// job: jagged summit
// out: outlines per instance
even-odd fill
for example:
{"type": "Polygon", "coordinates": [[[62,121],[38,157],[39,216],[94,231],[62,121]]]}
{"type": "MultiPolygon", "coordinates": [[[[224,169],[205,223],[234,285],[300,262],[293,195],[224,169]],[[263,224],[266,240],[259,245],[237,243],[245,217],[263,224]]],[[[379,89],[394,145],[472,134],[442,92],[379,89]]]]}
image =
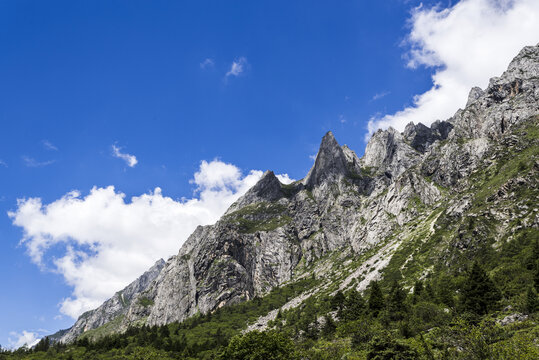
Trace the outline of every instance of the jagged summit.
{"type": "Polygon", "coordinates": [[[311,188],[329,179],[333,179],[339,176],[346,175],[348,172],[346,157],[341,147],[336,140],[332,132],[328,131],[322,139],[320,147],[316,157],[315,163],[303,181],[306,186],[311,188]]]}
{"type": "Polygon", "coordinates": [[[429,146],[438,140],[442,140],[446,139],[453,126],[452,124],[446,121],[440,121],[438,120],[428,127],[421,123],[415,125],[411,121],[405,128],[403,134],[404,138],[413,148],[422,153],[426,152],[429,146]]]}
{"type": "Polygon", "coordinates": [[[261,201],[266,201],[270,202],[275,201],[284,196],[281,183],[275,175],[273,171],[267,170],[256,184],[243,196],[228,209],[226,213],[229,214],[249,204],[261,201]]]}
{"type": "Polygon", "coordinates": [[[419,155],[411,146],[406,143],[402,134],[390,126],[387,130],[378,130],[370,139],[366,147],[365,153],[361,160],[361,166],[375,169],[378,173],[384,173],[390,178],[398,176],[418,161],[419,155]]]}

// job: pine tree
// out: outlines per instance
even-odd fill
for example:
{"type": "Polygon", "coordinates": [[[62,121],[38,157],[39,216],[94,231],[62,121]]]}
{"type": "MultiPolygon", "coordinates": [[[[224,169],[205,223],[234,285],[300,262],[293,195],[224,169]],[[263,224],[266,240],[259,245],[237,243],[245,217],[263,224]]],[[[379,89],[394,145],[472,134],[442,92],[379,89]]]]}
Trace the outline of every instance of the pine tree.
{"type": "Polygon", "coordinates": [[[476,261],[473,265],[466,282],[462,291],[461,305],[464,311],[468,311],[479,315],[483,315],[487,313],[496,306],[497,302],[501,299],[500,293],[488,275],[476,261]]]}
{"type": "Polygon", "coordinates": [[[378,316],[379,312],[384,308],[384,296],[380,287],[379,283],[376,281],[372,281],[370,284],[370,293],[368,303],[368,307],[371,312],[374,316],[378,316]]]}
{"type": "Polygon", "coordinates": [[[442,274],[439,279],[437,283],[437,298],[440,303],[450,307],[454,307],[454,297],[453,299],[454,291],[453,284],[452,280],[450,276],[446,274],[442,274]]]}
{"type": "Polygon", "coordinates": [[[341,312],[344,306],[345,298],[344,294],[339,290],[331,300],[331,306],[332,310],[337,310],[337,311],[341,312]]]}
{"type": "Polygon", "coordinates": [[[36,352],[41,351],[45,352],[49,349],[50,345],[50,341],[48,337],[43,337],[34,348],[35,353],[36,352]]]}
{"type": "Polygon", "coordinates": [[[422,295],[424,288],[423,283],[421,280],[417,280],[414,285],[413,296],[412,300],[414,304],[418,302],[422,295]]]}
{"type": "Polygon", "coordinates": [[[331,338],[334,333],[336,329],[336,326],[334,321],[331,315],[326,315],[324,318],[325,321],[322,330],[322,336],[325,338],[331,338]]]}
{"type": "Polygon", "coordinates": [[[348,321],[358,320],[362,315],[366,307],[364,299],[361,295],[356,289],[351,289],[353,290],[349,291],[344,302],[344,309],[342,312],[342,318],[348,321]]]}
{"type": "Polygon", "coordinates": [[[407,311],[406,301],[407,295],[398,282],[395,280],[392,285],[388,299],[388,308],[389,316],[392,321],[398,321],[402,320],[406,317],[407,311]]]}
{"type": "Polygon", "coordinates": [[[531,287],[529,287],[527,292],[526,301],[526,309],[528,313],[535,313],[533,312],[539,311],[539,298],[537,292],[531,287]]]}
{"type": "Polygon", "coordinates": [[[435,297],[434,289],[432,287],[431,281],[429,281],[425,283],[425,287],[423,293],[423,298],[429,301],[433,301],[433,300],[435,297]]]}

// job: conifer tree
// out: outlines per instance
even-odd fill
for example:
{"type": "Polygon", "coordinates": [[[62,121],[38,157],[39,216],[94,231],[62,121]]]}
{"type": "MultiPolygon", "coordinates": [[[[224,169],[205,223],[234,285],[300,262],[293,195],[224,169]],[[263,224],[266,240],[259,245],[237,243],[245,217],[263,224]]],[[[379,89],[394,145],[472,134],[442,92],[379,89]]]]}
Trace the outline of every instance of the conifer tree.
{"type": "Polygon", "coordinates": [[[403,320],[406,316],[407,310],[406,301],[407,295],[398,282],[395,280],[392,285],[388,298],[388,308],[389,316],[392,321],[398,321],[403,320]]]}
{"type": "Polygon", "coordinates": [[[371,312],[374,316],[378,316],[379,312],[384,308],[384,296],[380,287],[379,283],[376,281],[372,281],[370,284],[370,293],[368,303],[368,307],[371,312]]]}
{"type": "Polygon", "coordinates": [[[435,295],[434,290],[432,286],[431,281],[429,281],[425,283],[424,291],[423,292],[423,297],[428,300],[432,302],[435,297],[435,295]]]}
{"type": "Polygon", "coordinates": [[[462,290],[461,305],[464,311],[468,311],[479,315],[483,315],[487,313],[496,306],[497,302],[501,299],[500,293],[488,275],[476,261],[473,265],[462,290]]]}
{"type": "Polygon", "coordinates": [[[36,352],[41,351],[45,352],[49,349],[50,345],[50,341],[48,337],[43,337],[34,348],[35,353],[36,352]]]}
{"type": "Polygon", "coordinates": [[[424,290],[423,282],[421,280],[417,280],[414,285],[413,296],[412,300],[414,304],[418,302],[421,297],[424,290]]]}
{"type": "Polygon", "coordinates": [[[342,318],[348,321],[358,320],[364,312],[366,306],[363,298],[359,292],[355,289],[351,289],[353,290],[349,291],[344,302],[344,309],[342,312],[342,318]]]}
{"type": "Polygon", "coordinates": [[[335,323],[333,319],[330,315],[326,315],[324,318],[325,322],[322,331],[322,336],[326,338],[331,338],[336,329],[336,327],[335,323]]]}
{"type": "Polygon", "coordinates": [[[531,287],[529,287],[527,292],[526,301],[526,309],[530,314],[539,311],[539,298],[537,292],[531,287]]]}
{"type": "Polygon", "coordinates": [[[341,312],[344,306],[345,298],[344,294],[339,290],[331,300],[331,306],[333,310],[337,310],[340,312],[341,312]]]}
{"type": "Polygon", "coordinates": [[[452,280],[450,276],[446,274],[442,274],[439,279],[437,285],[437,297],[440,303],[450,307],[454,307],[454,301],[453,297],[454,293],[453,284],[452,280]]]}

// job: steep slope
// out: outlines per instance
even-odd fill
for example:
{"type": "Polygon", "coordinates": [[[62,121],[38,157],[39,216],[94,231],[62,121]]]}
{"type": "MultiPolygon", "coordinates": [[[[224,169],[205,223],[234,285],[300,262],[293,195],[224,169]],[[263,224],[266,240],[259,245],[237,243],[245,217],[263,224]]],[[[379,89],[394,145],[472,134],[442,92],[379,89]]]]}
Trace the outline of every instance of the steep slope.
{"type": "MultiPolygon", "coordinates": [[[[150,283],[155,280],[165,265],[164,259],[160,259],[148,270],[142,275],[122,290],[118,292],[111,298],[106,301],[99,307],[93,310],[86,312],[79,317],[76,322],[71,328],[59,332],[51,336],[51,340],[58,341],[66,343],[75,340],[79,335],[98,328],[116,319],[122,318],[125,314],[130,304],[137,295],[146,290],[150,283]]],[[[111,331],[116,330],[113,326],[108,326],[111,331]]]]}
{"type": "MultiPolygon", "coordinates": [[[[538,159],[537,131],[539,108],[539,46],[524,48],[501,77],[492,79],[486,90],[472,89],[467,106],[445,121],[438,121],[429,126],[409,124],[403,134],[391,129],[375,132],[368,144],[364,156],[360,160],[349,147],[339,145],[331,132],[324,136],[313,167],[304,179],[289,185],[282,185],[272,172],[266,172],[261,180],[228,210],[215,225],[197,228],[177,254],[168,260],[159,274],[145,289],[135,294],[127,307],[115,320],[122,329],[138,324],[159,325],[184,320],[198,313],[208,313],[222,307],[265,295],[273,288],[292,283],[307,276],[315,276],[319,283],[285,305],[283,309],[298,307],[306,298],[353,288],[364,290],[371,281],[378,279],[403,279],[408,288],[416,279],[425,277],[438,265],[458,270],[466,259],[490,256],[505,243],[525,232],[537,233],[539,224],[536,206],[538,159]]],[[[264,328],[278,313],[274,311],[258,320],[253,328],[264,328]]],[[[100,319],[102,325],[112,317],[100,319]]]]}

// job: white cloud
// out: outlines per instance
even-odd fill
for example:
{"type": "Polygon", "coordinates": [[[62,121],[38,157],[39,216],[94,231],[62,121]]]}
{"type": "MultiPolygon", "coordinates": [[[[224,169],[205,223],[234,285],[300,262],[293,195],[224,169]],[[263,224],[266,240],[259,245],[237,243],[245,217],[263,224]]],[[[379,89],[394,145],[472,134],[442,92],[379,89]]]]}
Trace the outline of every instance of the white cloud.
{"type": "Polygon", "coordinates": [[[207,58],[199,64],[201,69],[212,68],[213,68],[215,64],[213,59],[209,58],[207,58]]]}
{"type": "Polygon", "coordinates": [[[6,162],[0,159],[0,166],[8,167],[6,162]]]}
{"type": "Polygon", "coordinates": [[[40,335],[36,332],[23,330],[21,333],[14,332],[10,332],[8,340],[10,348],[15,349],[19,348],[26,345],[29,349],[30,348],[38,343],[40,339],[40,335]]]}
{"type": "Polygon", "coordinates": [[[230,70],[226,73],[225,77],[234,76],[238,76],[244,72],[247,65],[247,61],[245,57],[240,57],[240,58],[234,61],[231,65],[230,70]]]}
{"type": "Polygon", "coordinates": [[[58,151],[58,148],[53,144],[50,141],[46,140],[42,140],[42,144],[45,149],[48,150],[54,151],[58,151]]]}
{"type": "Polygon", "coordinates": [[[372,118],[368,123],[369,134],[377,129],[391,126],[402,131],[409,121],[420,122],[428,125],[438,119],[446,119],[453,115],[459,107],[464,107],[470,89],[475,86],[486,88],[489,78],[501,75],[512,59],[525,45],[535,45],[539,40],[539,0],[462,0],[455,5],[444,9],[437,7],[429,8],[421,6],[413,10],[411,20],[411,31],[406,42],[410,47],[408,54],[408,66],[414,68],[421,66],[437,68],[432,76],[433,85],[431,89],[414,97],[414,105],[392,114],[372,118]]]}
{"type": "Polygon", "coordinates": [[[285,184],[289,184],[297,180],[290,178],[288,174],[276,174],[276,176],[281,183],[285,184]]]}
{"type": "Polygon", "coordinates": [[[25,156],[22,157],[22,158],[24,162],[27,167],[44,167],[52,164],[56,161],[55,160],[41,161],[41,162],[31,157],[25,156]]]}
{"type": "MultiPolygon", "coordinates": [[[[98,306],[105,300],[124,287],[150,267],[159,258],[167,258],[177,252],[182,244],[197,226],[214,223],[226,210],[235,201],[260,179],[264,172],[252,169],[245,177],[235,165],[215,160],[210,162],[202,161],[192,183],[196,186],[196,196],[191,199],[175,200],[162,194],[161,189],[126,200],[125,195],[111,186],[104,188],[95,187],[84,197],[79,191],[72,191],[61,198],[45,205],[40,198],[19,199],[16,211],[8,213],[14,224],[23,228],[23,243],[33,262],[45,269],[50,268],[60,274],[73,289],[71,296],[62,300],[60,312],[75,318],[83,312],[98,306]]],[[[283,182],[288,183],[293,181],[287,174],[276,176],[283,182]]]]}
{"type": "Polygon", "coordinates": [[[113,155],[115,157],[124,160],[129,167],[134,167],[138,162],[136,156],[127,153],[123,153],[121,152],[121,148],[115,145],[112,145],[113,155]]]}

